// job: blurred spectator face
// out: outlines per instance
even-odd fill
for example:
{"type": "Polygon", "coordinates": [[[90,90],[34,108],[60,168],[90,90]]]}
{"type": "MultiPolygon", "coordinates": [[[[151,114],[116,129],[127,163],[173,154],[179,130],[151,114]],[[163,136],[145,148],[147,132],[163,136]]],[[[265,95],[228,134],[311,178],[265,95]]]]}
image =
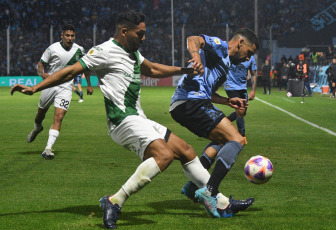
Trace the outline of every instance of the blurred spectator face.
{"type": "Polygon", "coordinates": [[[74,41],[75,37],[75,32],[70,30],[67,30],[62,33],[61,34],[62,43],[65,48],[70,48],[72,45],[74,41]]]}
{"type": "Polygon", "coordinates": [[[336,59],[335,57],[332,61],[333,64],[336,64],[336,59]]]}
{"type": "Polygon", "coordinates": [[[269,60],[267,58],[265,61],[266,66],[267,65],[269,65],[269,60]]]}

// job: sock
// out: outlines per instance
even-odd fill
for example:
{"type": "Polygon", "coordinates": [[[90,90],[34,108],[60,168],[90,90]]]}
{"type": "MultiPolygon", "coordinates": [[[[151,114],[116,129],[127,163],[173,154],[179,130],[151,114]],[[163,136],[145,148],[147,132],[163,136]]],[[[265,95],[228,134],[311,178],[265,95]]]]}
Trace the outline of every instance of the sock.
{"type": "Polygon", "coordinates": [[[218,193],[218,189],[220,184],[222,180],[228,172],[230,170],[226,168],[222,161],[218,160],[217,160],[216,164],[209,180],[207,184],[207,188],[208,190],[211,194],[211,196],[216,196],[218,193]]]}
{"type": "Polygon", "coordinates": [[[236,120],[237,115],[236,112],[232,112],[227,118],[232,122],[236,120]]]}
{"type": "Polygon", "coordinates": [[[236,120],[237,127],[240,134],[244,137],[245,137],[245,125],[244,118],[237,117],[236,120]]]}
{"type": "Polygon", "coordinates": [[[226,175],[227,174],[234,163],[236,158],[243,147],[242,145],[235,141],[229,141],[221,148],[217,155],[217,161],[208,183],[207,184],[208,189],[211,193],[212,196],[217,195],[219,186],[221,182],[226,175]]]}
{"type": "Polygon", "coordinates": [[[50,129],[49,132],[49,136],[47,144],[46,149],[52,149],[52,147],[55,143],[57,138],[58,138],[59,134],[59,131],[58,130],[50,129]]]}
{"type": "Polygon", "coordinates": [[[215,156],[214,158],[208,156],[206,152],[206,151],[209,147],[213,148],[216,152],[216,155],[222,147],[223,146],[215,143],[216,142],[211,142],[204,148],[201,158],[200,156],[200,161],[204,168],[208,170],[211,167],[215,160],[215,156]]]}
{"type": "Polygon", "coordinates": [[[202,165],[205,169],[209,170],[213,162],[214,162],[212,158],[211,158],[205,153],[204,152],[200,158],[200,161],[202,165]]]}
{"type": "Polygon", "coordinates": [[[225,209],[230,203],[229,198],[228,198],[221,193],[218,193],[217,196],[217,208],[220,209],[225,209]]]}
{"type": "Polygon", "coordinates": [[[81,91],[80,90],[79,95],[80,99],[83,99],[83,92],[81,91]]]}
{"type": "Polygon", "coordinates": [[[80,95],[77,89],[74,91],[77,95],[80,95]]]}
{"type": "Polygon", "coordinates": [[[109,198],[110,200],[113,204],[117,203],[120,207],[122,207],[124,203],[130,196],[138,191],[146,185],[157,175],[161,172],[154,158],[152,157],[151,157],[140,164],[133,175],[131,176],[118,192],[109,198]]]}
{"type": "Polygon", "coordinates": [[[34,131],[41,129],[42,125],[35,122],[34,125],[34,131]]]}
{"type": "Polygon", "coordinates": [[[195,184],[198,188],[203,188],[207,183],[210,177],[210,175],[208,171],[203,167],[198,157],[195,158],[195,159],[183,165],[182,166],[183,169],[185,174],[189,180],[195,184]]]}

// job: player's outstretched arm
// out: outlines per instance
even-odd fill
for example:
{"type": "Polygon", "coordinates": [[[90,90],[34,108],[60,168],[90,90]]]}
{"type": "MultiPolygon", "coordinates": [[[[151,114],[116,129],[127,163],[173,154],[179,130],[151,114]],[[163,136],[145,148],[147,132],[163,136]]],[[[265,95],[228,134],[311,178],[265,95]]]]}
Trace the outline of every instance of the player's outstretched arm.
{"type": "Polygon", "coordinates": [[[212,102],[214,103],[226,105],[236,109],[244,107],[247,108],[248,106],[248,102],[247,104],[246,99],[236,98],[229,98],[221,96],[217,93],[214,93],[212,96],[212,102]]]}
{"type": "Polygon", "coordinates": [[[251,78],[252,86],[252,90],[249,95],[249,100],[253,100],[255,97],[256,88],[257,84],[257,80],[256,71],[251,71],[252,76],[251,78]]]}
{"type": "Polygon", "coordinates": [[[169,66],[157,63],[153,63],[145,59],[141,65],[141,73],[148,77],[159,78],[172,77],[170,76],[181,74],[195,75],[198,72],[195,72],[193,68],[184,68],[173,66],[169,66]]]}
{"type": "Polygon", "coordinates": [[[30,95],[34,94],[34,93],[42,90],[48,88],[58,85],[73,79],[78,75],[84,72],[85,71],[81,64],[77,61],[75,64],[64,68],[58,71],[40,83],[32,87],[29,87],[22,85],[17,84],[12,87],[10,92],[13,96],[14,91],[18,91],[24,94],[30,95]]]}
{"type": "Polygon", "coordinates": [[[87,95],[92,95],[93,93],[93,89],[91,85],[90,76],[90,71],[88,71],[84,72],[84,73],[87,83],[87,95]]]}
{"type": "Polygon", "coordinates": [[[189,63],[193,63],[192,67],[198,72],[201,77],[204,73],[204,70],[199,53],[199,50],[204,47],[205,43],[205,41],[203,37],[197,36],[189,36],[187,39],[187,48],[191,56],[191,59],[187,62],[189,63]]]}

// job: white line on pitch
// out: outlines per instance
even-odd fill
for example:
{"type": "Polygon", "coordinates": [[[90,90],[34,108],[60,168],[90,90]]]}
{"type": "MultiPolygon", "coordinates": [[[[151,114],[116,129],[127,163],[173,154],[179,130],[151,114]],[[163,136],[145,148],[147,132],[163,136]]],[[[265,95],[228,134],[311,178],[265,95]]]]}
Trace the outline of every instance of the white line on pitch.
{"type": "Polygon", "coordinates": [[[257,97],[255,99],[266,104],[283,112],[307,124],[324,131],[334,136],[336,136],[336,133],[330,130],[315,124],[304,119],[295,115],[295,114],[289,112],[279,107],[267,102],[262,100],[257,97]]]}

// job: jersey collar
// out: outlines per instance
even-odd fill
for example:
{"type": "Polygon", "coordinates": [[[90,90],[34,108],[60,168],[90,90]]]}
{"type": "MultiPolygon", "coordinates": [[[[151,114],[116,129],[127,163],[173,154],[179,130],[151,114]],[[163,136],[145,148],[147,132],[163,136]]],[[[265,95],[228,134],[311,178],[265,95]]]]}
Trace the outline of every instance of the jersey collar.
{"type": "Polygon", "coordinates": [[[112,42],[116,45],[123,49],[125,52],[130,53],[122,46],[114,39],[112,39],[112,42]]]}

